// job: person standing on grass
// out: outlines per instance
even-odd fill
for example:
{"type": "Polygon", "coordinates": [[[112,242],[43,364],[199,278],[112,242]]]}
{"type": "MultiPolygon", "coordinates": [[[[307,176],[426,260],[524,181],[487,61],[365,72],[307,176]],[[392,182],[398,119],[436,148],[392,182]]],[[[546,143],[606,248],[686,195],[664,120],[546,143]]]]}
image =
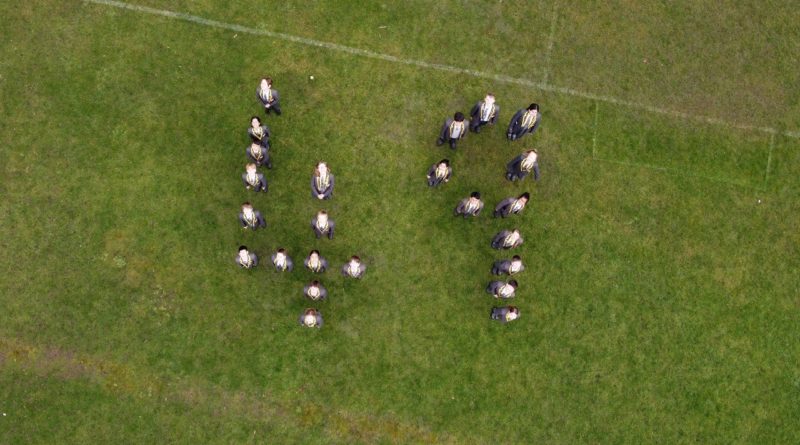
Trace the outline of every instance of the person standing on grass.
{"type": "Polygon", "coordinates": [[[310,299],[314,301],[318,301],[326,299],[328,294],[326,289],[322,286],[320,282],[315,280],[309,284],[304,287],[303,291],[305,296],[310,299]]]}
{"type": "Polygon", "coordinates": [[[248,159],[257,166],[265,165],[268,169],[272,169],[272,164],[270,160],[270,157],[268,149],[263,147],[258,143],[252,142],[249,147],[246,148],[246,154],[248,159]]]}
{"type": "Polygon", "coordinates": [[[510,141],[514,141],[522,137],[527,134],[532,134],[537,130],[541,120],[541,116],[539,112],[539,107],[537,103],[533,103],[528,106],[528,108],[519,110],[512,118],[509,124],[507,132],[507,137],[510,141]]]}
{"type": "Polygon", "coordinates": [[[265,114],[269,114],[273,110],[277,115],[281,115],[280,102],[280,98],[278,92],[272,88],[272,80],[269,76],[261,79],[259,86],[257,89],[256,94],[258,99],[261,103],[265,110],[265,114]]]}
{"type": "Polygon", "coordinates": [[[512,231],[504,230],[495,235],[492,241],[492,247],[496,249],[511,249],[517,247],[523,243],[523,239],[520,234],[519,230],[515,229],[512,231]]]}
{"type": "Polygon", "coordinates": [[[321,328],[323,324],[323,319],[321,313],[317,310],[313,308],[308,308],[300,315],[299,320],[299,324],[302,326],[312,328],[321,328]]]}
{"type": "Polygon", "coordinates": [[[495,102],[495,97],[492,93],[488,93],[482,101],[478,101],[472,109],[470,113],[470,130],[476,133],[481,132],[481,127],[488,124],[493,125],[496,123],[500,108],[495,102]]]}
{"type": "Polygon", "coordinates": [[[490,319],[499,321],[502,323],[508,323],[515,320],[519,318],[520,313],[518,308],[514,306],[508,306],[502,307],[493,307],[490,314],[490,319]]]}
{"type": "Polygon", "coordinates": [[[457,111],[452,119],[447,119],[441,129],[439,137],[435,145],[440,146],[446,142],[448,142],[451,149],[456,150],[456,145],[458,140],[464,138],[466,135],[466,125],[464,121],[464,114],[457,111]]]}
{"type": "Polygon", "coordinates": [[[271,257],[272,264],[278,272],[291,272],[293,269],[293,261],[289,257],[286,252],[284,248],[279,248],[271,257]]]}
{"type": "Polygon", "coordinates": [[[326,162],[319,162],[316,167],[313,174],[312,173],[311,183],[312,197],[323,200],[331,199],[334,187],[334,177],[328,168],[326,162]]]}
{"type": "Polygon", "coordinates": [[[242,229],[246,229],[257,230],[255,229],[266,227],[266,223],[260,211],[254,210],[252,205],[248,202],[242,204],[241,211],[238,216],[242,229]]]}
{"type": "Polygon", "coordinates": [[[429,187],[434,187],[449,181],[452,174],[452,170],[448,159],[444,159],[434,164],[430,168],[427,174],[427,179],[429,187]]]}
{"type": "Polygon", "coordinates": [[[352,256],[348,263],[345,264],[342,268],[342,276],[360,279],[365,272],[366,266],[362,264],[358,256],[352,256]]]}
{"type": "Polygon", "coordinates": [[[266,193],[268,189],[267,182],[263,174],[257,172],[256,164],[252,163],[246,164],[246,172],[242,176],[242,180],[247,190],[253,189],[257,192],[261,191],[266,193]]]}
{"type": "Polygon", "coordinates": [[[502,281],[494,281],[490,282],[486,289],[487,293],[492,294],[494,298],[500,298],[507,299],[514,298],[516,289],[518,286],[517,280],[511,280],[506,283],[502,281]]]}
{"type": "Polygon", "coordinates": [[[236,264],[242,268],[247,269],[255,268],[258,263],[258,258],[256,254],[249,252],[246,246],[240,246],[238,252],[236,259],[236,264]]]}
{"type": "Polygon", "coordinates": [[[305,267],[312,272],[317,273],[323,273],[328,269],[328,264],[327,260],[320,256],[319,250],[312,250],[309,255],[304,261],[305,267]]]}
{"type": "Polygon", "coordinates": [[[511,160],[507,165],[506,179],[510,181],[522,180],[526,176],[532,171],[534,176],[534,180],[538,181],[540,174],[538,160],[538,154],[536,150],[528,150],[511,160]]]}
{"type": "Polygon", "coordinates": [[[456,207],[454,212],[456,216],[462,216],[466,218],[470,216],[476,216],[480,213],[484,206],[484,202],[480,200],[481,196],[479,192],[476,191],[471,193],[470,197],[463,199],[456,207]]]}
{"type": "Polygon", "coordinates": [[[520,214],[527,204],[531,195],[527,192],[526,192],[516,197],[510,197],[503,200],[496,206],[493,216],[504,218],[512,214],[520,214]]]}
{"type": "Polygon", "coordinates": [[[494,275],[500,275],[504,274],[513,275],[523,271],[525,268],[523,264],[520,256],[514,255],[511,260],[502,260],[496,261],[493,265],[491,273],[494,275]]]}
{"type": "Polygon", "coordinates": [[[267,126],[261,122],[260,118],[254,115],[251,119],[251,126],[248,130],[248,134],[250,138],[252,143],[259,144],[267,151],[270,147],[269,138],[272,136],[267,126]]]}
{"type": "Polygon", "coordinates": [[[315,234],[317,239],[321,238],[322,236],[326,236],[332,240],[334,236],[334,229],[335,225],[334,221],[330,220],[326,211],[322,210],[318,212],[315,218],[311,220],[311,226],[315,234]]]}

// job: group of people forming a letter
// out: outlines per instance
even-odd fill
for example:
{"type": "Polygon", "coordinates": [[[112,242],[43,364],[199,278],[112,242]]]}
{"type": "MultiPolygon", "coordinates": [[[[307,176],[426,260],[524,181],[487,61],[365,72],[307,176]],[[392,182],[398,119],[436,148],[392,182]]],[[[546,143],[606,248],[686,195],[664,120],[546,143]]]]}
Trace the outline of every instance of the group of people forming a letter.
{"type": "MultiPolygon", "coordinates": [[[[258,116],[252,116],[248,130],[250,143],[245,152],[248,162],[242,175],[242,182],[246,189],[266,193],[268,189],[268,183],[264,174],[258,171],[259,167],[273,168],[270,152],[271,147],[270,142],[271,132],[258,116]]],[[[325,162],[318,162],[313,171],[310,184],[312,199],[327,200],[333,198],[334,184],[334,176],[325,162]]],[[[266,115],[273,113],[281,116],[280,95],[272,86],[272,78],[266,77],[261,80],[256,92],[256,97],[264,109],[266,115]]],[[[249,202],[242,203],[238,219],[242,230],[256,230],[267,226],[264,215],[249,202]]],[[[325,210],[319,210],[310,223],[311,228],[317,239],[324,237],[332,240],[334,236],[335,224],[325,210]]],[[[292,272],[294,264],[285,248],[278,248],[270,257],[271,267],[278,272],[292,272]]],[[[303,262],[306,269],[316,274],[325,273],[328,268],[328,261],[320,255],[319,250],[311,250],[303,262]]],[[[314,303],[327,299],[328,291],[319,280],[315,279],[303,287],[303,295],[314,303]]],[[[353,255],[340,269],[342,276],[359,279],[364,275],[366,268],[358,256],[353,255]]],[[[255,269],[259,263],[259,256],[243,245],[239,247],[235,261],[238,266],[244,269],[255,269]]],[[[321,328],[323,322],[322,313],[317,309],[312,307],[306,309],[301,313],[298,321],[301,326],[321,328]]]]}
{"type": "MultiPolygon", "coordinates": [[[[447,143],[452,150],[456,150],[458,141],[466,137],[468,130],[478,134],[486,125],[493,126],[497,121],[500,109],[493,94],[489,93],[472,107],[468,123],[463,112],[457,112],[442,125],[436,145],[440,146],[447,143]]],[[[537,131],[541,121],[538,104],[532,102],[528,107],[518,110],[511,119],[506,132],[507,139],[512,142],[537,131]]],[[[514,182],[523,179],[532,173],[534,180],[538,181],[540,176],[537,151],[532,149],[524,152],[512,159],[506,166],[505,179],[514,182]]],[[[522,213],[530,199],[530,193],[524,192],[517,196],[504,199],[495,206],[493,216],[503,218],[522,213]]],[[[449,182],[454,172],[449,159],[443,159],[429,167],[427,174],[428,186],[433,187],[449,182]]],[[[458,203],[453,214],[466,218],[478,216],[485,207],[479,192],[475,191],[458,203]]],[[[518,284],[514,278],[506,280],[492,280],[485,290],[497,299],[514,299],[518,284]]],[[[514,249],[523,243],[523,239],[518,229],[500,231],[492,238],[491,245],[494,249],[514,249]]],[[[522,272],[525,268],[519,255],[496,261],[492,268],[492,274],[511,276],[522,272]]],[[[520,314],[518,307],[510,306],[492,307],[490,315],[491,319],[506,323],[516,320],[520,314]]]]}

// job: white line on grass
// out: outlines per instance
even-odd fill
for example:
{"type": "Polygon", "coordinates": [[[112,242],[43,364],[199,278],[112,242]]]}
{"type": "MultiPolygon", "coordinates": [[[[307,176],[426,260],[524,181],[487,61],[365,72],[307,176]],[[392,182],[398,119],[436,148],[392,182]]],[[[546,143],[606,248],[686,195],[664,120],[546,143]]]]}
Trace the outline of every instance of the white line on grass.
{"type": "Polygon", "coordinates": [[[598,130],[599,108],[599,102],[595,101],[594,125],[593,126],[592,150],[592,159],[594,160],[596,158],[596,154],[597,136],[598,130]]]}
{"type": "Polygon", "coordinates": [[[549,80],[550,68],[550,63],[551,55],[553,48],[556,29],[557,19],[557,11],[558,2],[554,1],[553,4],[553,11],[551,21],[551,26],[549,35],[548,39],[544,65],[544,72],[542,84],[547,85],[549,80]]]}
{"type": "Polygon", "coordinates": [[[594,160],[599,161],[622,165],[627,167],[642,168],[668,173],[675,173],[681,176],[691,177],[720,183],[733,186],[737,186],[753,190],[764,191],[763,188],[747,183],[737,182],[709,176],[701,175],[688,171],[682,170],[677,168],[665,167],[643,163],[601,158],[595,157],[594,160]]]}
{"type": "Polygon", "coordinates": [[[800,131],[780,131],[773,128],[730,122],[718,118],[696,115],[665,109],[612,97],[576,90],[571,88],[554,86],[526,79],[462,68],[448,65],[403,58],[348,46],[306,38],[288,34],[264,30],[216,21],[189,14],[153,8],[112,0],[85,0],[86,2],[182,20],[206,26],[259,36],[264,36],[310,46],[317,47],[390,62],[460,74],[502,82],[532,87],[543,91],[563,94],[642,110],[654,113],[736,129],[758,131],[771,134],[780,134],[793,138],[800,138],[800,131]]]}
{"type": "Polygon", "coordinates": [[[772,156],[775,143],[775,134],[771,134],[770,139],[768,155],[763,188],[765,190],[767,189],[770,172],[772,156]]]}

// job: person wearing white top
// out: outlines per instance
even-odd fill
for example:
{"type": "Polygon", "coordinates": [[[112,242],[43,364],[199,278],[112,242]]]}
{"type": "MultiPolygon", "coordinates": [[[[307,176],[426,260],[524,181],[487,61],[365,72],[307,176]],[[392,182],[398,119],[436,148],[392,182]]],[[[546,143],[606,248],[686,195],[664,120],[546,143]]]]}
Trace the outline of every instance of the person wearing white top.
{"type": "Polygon", "coordinates": [[[465,120],[463,113],[457,111],[452,119],[447,119],[441,129],[439,137],[435,145],[440,146],[446,142],[448,142],[451,149],[455,150],[457,141],[465,137],[467,132],[465,120]]]}
{"type": "Polygon", "coordinates": [[[269,76],[261,79],[255,95],[264,108],[266,114],[270,114],[271,111],[275,111],[276,115],[281,115],[280,98],[278,91],[272,88],[273,81],[269,76]]]}
{"type": "Polygon", "coordinates": [[[480,132],[482,126],[489,124],[493,125],[496,123],[500,108],[495,102],[495,96],[489,92],[482,101],[478,101],[472,109],[470,115],[471,115],[470,124],[470,130],[476,133],[480,132]]]}
{"type": "Polygon", "coordinates": [[[314,301],[318,301],[326,299],[328,294],[326,289],[322,286],[320,282],[315,280],[309,284],[304,287],[303,291],[305,296],[310,299],[314,301]]]}
{"type": "Polygon", "coordinates": [[[238,250],[238,254],[236,258],[236,264],[245,269],[250,269],[256,267],[258,263],[258,258],[256,254],[248,251],[247,246],[240,246],[238,250]]]}
{"type": "Polygon", "coordinates": [[[242,229],[248,229],[255,230],[259,228],[266,227],[266,223],[260,211],[254,210],[252,205],[248,202],[244,202],[242,206],[239,215],[239,219],[242,229]]]}
{"type": "Polygon", "coordinates": [[[331,198],[334,187],[334,175],[333,175],[325,162],[321,162],[317,164],[311,179],[311,188],[313,197],[322,200],[326,200],[331,198]]]}
{"type": "Polygon", "coordinates": [[[363,275],[366,269],[365,265],[361,263],[359,256],[352,256],[350,260],[342,268],[342,276],[360,279],[363,275]]]}
{"type": "Polygon", "coordinates": [[[444,159],[434,164],[429,169],[426,175],[429,187],[435,187],[443,183],[449,182],[452,174],[452,168],[450,167],[448,159],[444,159]]]}
{"type": "Polygon", "coordinates": [[[263,174],[258,172],[255,163],[246,164],[246,172],[242,174],[242,180],[247,190],[253,189],[257,192],[262,191],[266,193],[268,190],[268,185],[266,179],[263,174]]]}
{"type": "Polygon", "coordinates": [[[267,150],[270,148],[269,138],[272,137],[268,127],[266,125],[262,124],[261,119],[257,116],[253,116],[251,119],[251,126],[248,130],[248,134],[251,138],[251,142],[258,144],[267,150]]]}
{"type": "Polygon", "coordinates": [[[512,230],[514,231],[504,230],[495,235],[492,241],[492,247],[496,249],[510,249],[515,248],[522,244],[524,240],[523,239],[518,229],[512,230]]]}
{"type": "Polygon", "coordinates": [[[518,282],[513,279],[507,282],[499,281],[494,281],[490,282],[486,289],[487,293],[491,294],[495,298],[509,299],[515,297],[515,292],[518,286],[518,282]]]}
{"type": "Polygon", "coordinates": [[[317,310],[313,308],[308,308],[301,314],[298,321],[301,326],[312,328],[321,328],[323,324],[322,314],[317,310]]]}
{"type": "Polygon", "coordinates": [[[462,200],[456,207],[454,212],[456,216],[462,216],[466,218],[470,216],[478,216],[484,206],[480,193],[476,191],[471,193],[470,197],[462,200]]]}
{"type": "Polygon", "coordinates": [[[280,272],[284,272],[286,271],[291,272],[293,269],[293,262],[286,252],[284,248],[279,248],[271,257],[272,263],[276,270],[280,272]]]}
{"type": "Polygon", "coordinates": [[[520,214],[527,204],[531,195],[527,192],[526,192],[515,198],[511,197],[507,198],[501,201],[495,208],[493,216],[504,218],[512,214],[520,214]]]}
{"type": "Polygon", "coordinates": [[[521,272],[525,269],[520,256],[514,255],[511,260],[501,260],[497,261],[493,264],[492,271],[492,275],[501,275],[503,274],[514,275],[521,272]]]}
{"type": "Polygon", "coordinates": [[[330,220],[326,211],[322,210],[318,212],[315,218],[311,220],[311,226],[315,234],[317,239],[321,238],[322,236],[326,236],[332,240],[334,236],[335,225],[334,221],[330,220]]]}
{"type": "Polygon", "coordinates": [[[328,263],[326,259],[321,256],[318,250],[312,250],[309,255],[304,261],[305,267],[312,272],[317,273],[324,273],[328,267],[328,263]]]}
{"type": "Polygon", "coordinates": [[[507,137],[510,141],[514,141],[522,137],[527,134],[533,134],[538,128],[541,121],[541,115],[539,112],[539,106],[535,103],[531,103],[528,108],[519,110],[511,119],[507,132],[507,137]]]}
{"type": "Polygon", "coordinates": [[[507,165],[506,179],[511,180],[509,181],[521,180],[532,171],[534,175],[534,180],[538,181],[539,179],[540,173],[538,161],[538,154],[536,150],[528,150],[510,161],[507,165]]]}
{"type": "Polygon", "coordinates": [[[514,306],[506,306],[504,307],[493,307],[491,311],[490,318],[494,320],[500,321],[502,323],[508,323],[515,320],[519,318],[520,313],[518,308],[514,306]]]}

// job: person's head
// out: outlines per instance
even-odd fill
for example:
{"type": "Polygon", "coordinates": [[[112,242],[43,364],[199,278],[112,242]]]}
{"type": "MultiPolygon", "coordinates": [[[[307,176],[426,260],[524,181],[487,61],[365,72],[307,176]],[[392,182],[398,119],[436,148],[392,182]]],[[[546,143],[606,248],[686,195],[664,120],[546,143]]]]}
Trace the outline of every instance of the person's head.
{"type": "Polygon", "coordinates": [[[317,322],[317,312],[314,308],[309,308],[304,311],[303,320],[304,325],[310,327],[316,326],[317,322]]]}
{"type": "Polygon", "coordinates": [[[327,164],[324,162],[319,162],[316,167],[317,172],[321,175],[326,175],[329,171],[327,164]]]}
{"type": "Polygon", "coordinates": [[[257,171],[256,164],[254,163],[250,163],[246,164],[246,172],[249,174],[253,174],[257,171]]]}
{"type": "Polygon", "coordinates": [[[355,256],[351,256],[350,260],[350,264],[351,263],[357,264],[360,263],[360,259],[359,257],[354,255],[355,256]]]}
{"type": "Polygon", "coordinates": [[[251,152],[256,152],[256,153],[261,151],[261,147],[259,144],[255,143],[251,143],[251,152]]]}
{"type": "Polygon", "coordinates": [[[454,115],[454,120],[457,122],[463,122],[464,120],[464,114],[461,112],[456,112],[454,115]]]}
{"type": "Polygon", "coordinates": [[[512,262],[521,262],[521,257],[518,255],[514,255],[512,258],[512,262]]]}
{"type": "Polygon", "coordinates": [[[239,246],[238,251],[240,254],[243,252],[247,253],[248,251],[247,247],[243,245],[241,246],[239,246]]]}
{"type": "Polygon", "coordinates": [[[327,220],[328,218],[328,213],[324,210],[320,210],[317,214],[317,218],[321,220],[327,220]]]}
{"type": "Polygon", "coordinates": [[[447,159],[442,159],[438,164],[439,167],[443,167],[444,168],[449,167],[449,165],[450,161],[447,159]]]}
{"type": "Polygon", "coordinates": [[[276,256],[280,258],[285,257],[286,255],[286,250],[283,248],[278,248],[276,252],[276,256]]]}
{"type": "Polygon", "coordinates": [[[266,89],[271,87],[272,83],[272,79],[269,77],[263,77],[260,82],[260,86],[262,89],[266,89]]]}
{"type": "Polygon", "coordinates": [[[518,307],[514,306],[509,306],[507,307],[510,313],[518,314],[519,312],[519,311],[518,307]]]}
{"type": "Polygon", "coordinates": [[[537,103],[532,103],[528,106],[527,110],[530,111],[538,111],[539,109],[539,107],[537,103]]]}
{"type": "Polygon", "coordinates": [[[309,253],[309,257],[313,259],[315,259],[319,257],[319,251],[317,250],[313,250],[309,253]]]}
{"type": "Polygon", "coordinates": [[[514,229],[512,232],[512,234],[517,235],[515,236],[520,236],[520,233],[518,229],[514,229]]]}
{"type": "Polygon", "coordinates": [[[494,104],[495,102],[495,96],[491,93],[487,93],[484,99],[484,102],[488,104],[494,104]]]}
{"type": "Polygon", "coordinates": [[[530,194],[527,192],[522,193],[517,199],[527,203],[530,198],[530,194]]]}
{"type": "Polygon", "coordinates": [[[512,286],[513,288],[517,288],[518,286],[518,282],[515,280],[510,280],[508,283],[508,285],[512,286]]]}
{"type": "Polygon", "coordinates": [[[536,159],[538,155],[537,151],[535,150],[529,150],[525,152],[525,157],[531,159],[536,159]]]}
{"type": "Polygon", "coordinates": [[[253,211],[253,207],[251,203],[247,202],[246,202],[242,204],[242,210],[246,212],[251,211],[249,212],[253,211]]]}
{"type": "Polygon", "coordinates": [[[470,193],[470,197],[475,199],[480,200],[481,196],[479,192],[477,191],[470,193]]]}
{"type": "Polygon", "coordinates": [[[309,284],[314,287],[319,287],[320,283],[318,280],[314,280],[309,284]]]}
{"type": "Polygon", "coordinates": [[[253,116],[251,119],[251,127],[254,128],[259,128],[261,125],[261,121],[259,117],[257,116],[253,116]]]}
{"type": "Polygon", "coordinates": [[[241,260],[246,261],[248,260],[249,256],[249,251],[248,251],[246,246],[240,246],[238,251],[238,255],[241,260]]]}

